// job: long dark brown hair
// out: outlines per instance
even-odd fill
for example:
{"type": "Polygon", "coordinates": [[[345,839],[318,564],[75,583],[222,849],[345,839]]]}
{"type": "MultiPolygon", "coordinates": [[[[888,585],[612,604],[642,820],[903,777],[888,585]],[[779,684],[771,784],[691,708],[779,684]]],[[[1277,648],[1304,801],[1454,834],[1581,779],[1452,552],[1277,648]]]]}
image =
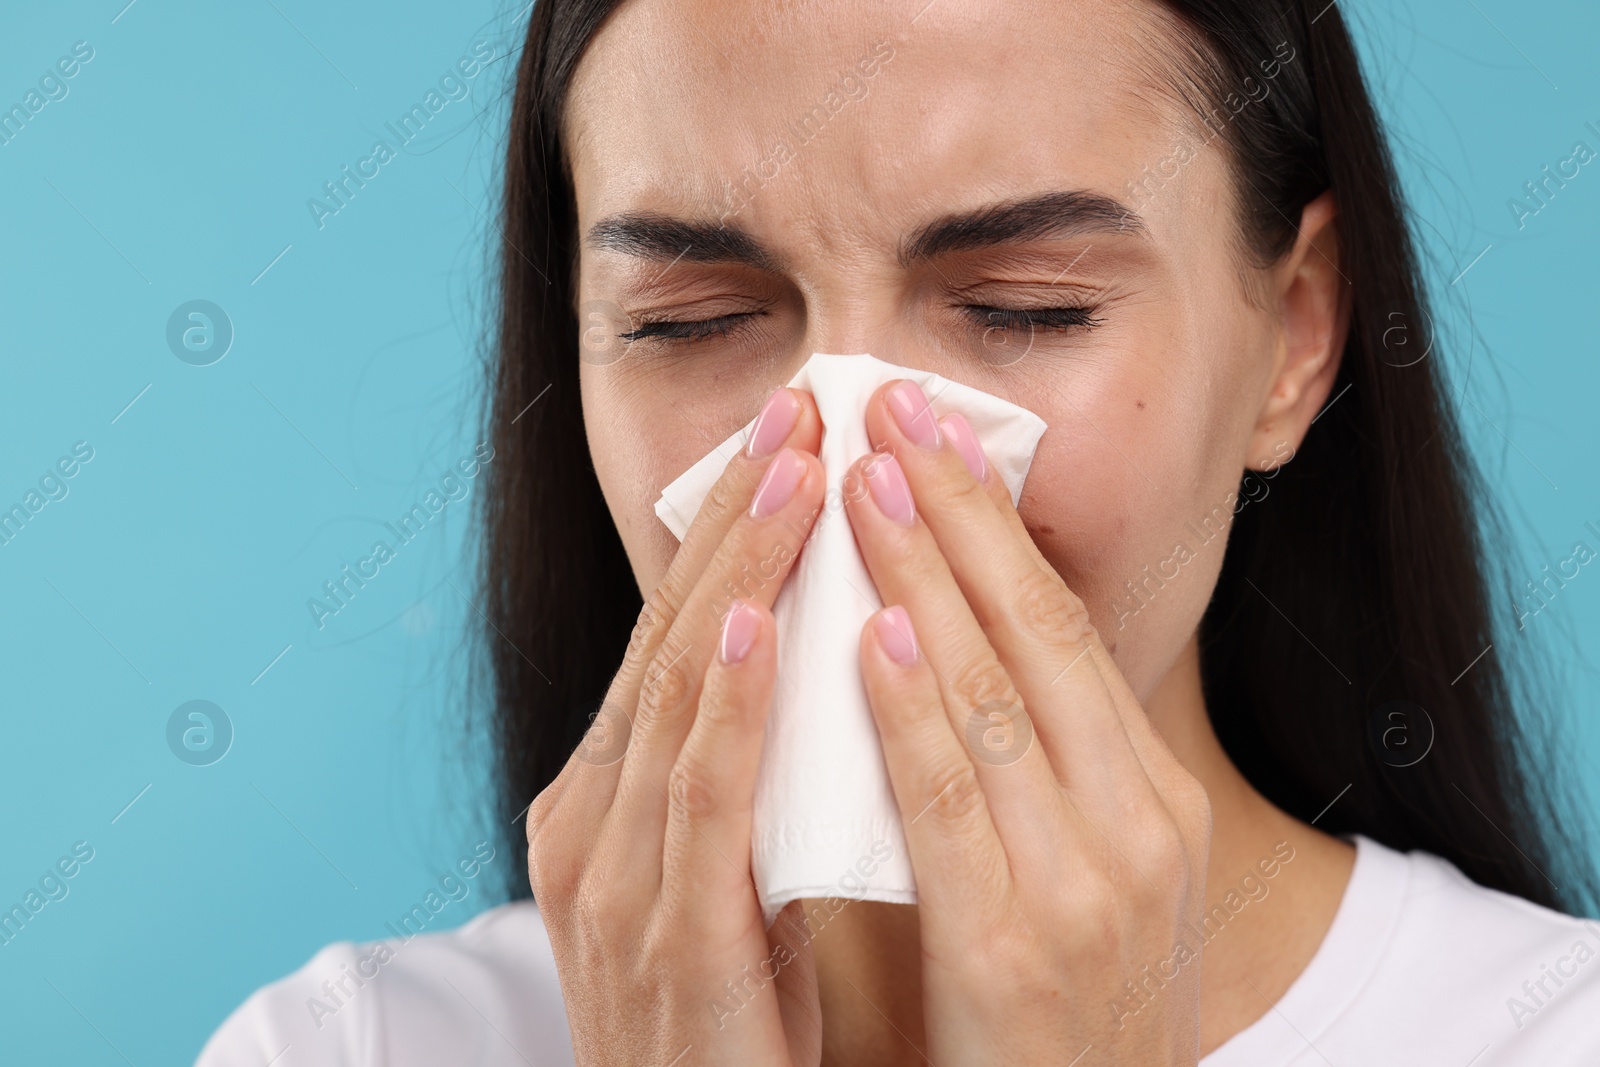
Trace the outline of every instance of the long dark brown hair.
{"type": "MultiPolygon", "coordinates": [[[[1241,509],[1200,634],[1205,697],[1220,740],[1243,774],[1278,807],[1331,833],[1358,832],[1399,850],[1423,849],[1448,859],[1476,882],[1549,906],[1582,910],[1594,900],[1592,876],[1533,724],[1538,721],[1512,644],[1496,641],[1503,523],[1465,448],[1434,351],[1423,284],[1392,160],[1339,9],[1325,0],[1168,0],[1167,9],[1191,29],[1173,86],[1221,131],[1240,208],[1242,245],[1263,265],[1289,250],[1304,205],[1328,188],[1338,201],[1339,268],[1349,282],[1350,328],[1331,402],[1272,486],[1272,502],[1241,509]],[[1412,749],[1389,745],[1398,726],[1412,749]],[[1253,99],[1236,111],[1227,94],[1253,99]],[[1271,74],[1270,93],[1251,89],[1271,74]]],[[[482,500],[481,586],[493,687],[492,736],[515,895],[528,894],[519,812],[560,771],[615,673],[642,600],[592,467],[579,398],[578,330],[573,288],[577,243],[575,198],[561,136],[562,105],[576,62],[619,0],[537,0],[516,74],[504,179],[498,273],[500,315],[492,348],[487,419],[495,454],[482,500]]]]}

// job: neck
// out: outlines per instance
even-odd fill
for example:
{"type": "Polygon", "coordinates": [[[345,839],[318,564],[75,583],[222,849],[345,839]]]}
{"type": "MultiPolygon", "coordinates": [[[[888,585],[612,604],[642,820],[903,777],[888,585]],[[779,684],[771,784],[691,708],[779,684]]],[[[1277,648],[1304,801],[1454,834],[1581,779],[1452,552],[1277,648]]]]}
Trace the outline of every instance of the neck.
{"type": "MultiPolygon", "coordinates": [[[[1338,908],[1354,858],[1354,848],[1278,810],[1244,778],[1217,740],[1204,700],[1197,643],[1193,637],[1144,705],[1146,714],[1181,763],[1206,787],[1212,807],[1213,829],[1207,873],[1206,908],[1197,935],[1204,938],[1201,1000],[1202,1056],[1265,1013],[1311,960],[1338,908]],[[1264,859],[1275,873],[1269,880],[1262,877],[1264,859]]],[[[859,901],[837,914],[813,942],[824,1017],[824,1067],[864,1064],[908,1065],[924,1063],[917,907],[859,901]]]]}

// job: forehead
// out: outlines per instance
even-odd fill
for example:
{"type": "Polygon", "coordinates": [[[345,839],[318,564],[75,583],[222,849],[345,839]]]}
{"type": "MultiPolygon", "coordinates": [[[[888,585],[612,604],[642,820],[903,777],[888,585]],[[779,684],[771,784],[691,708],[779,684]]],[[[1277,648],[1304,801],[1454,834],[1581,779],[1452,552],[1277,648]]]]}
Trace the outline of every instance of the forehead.
{"type": "MultiPolygon", "coordinates": [[[[799,223],[813,231],[869,230],[967,206],[1052,189],[1092,189],[1125,199],[1132,181],[1192,134],[1194,119],[1162,86],[1178,51],[1169,45],[1172,24],[1156,3],[1102,0],[979,3],[972,0],[776,3],[771,0],[628,0],[598,32],[576,70],[567,96],[564,128],[584,224],[616,211],[648,211],[718,217],[736,208],[741,225],[759,230],[799,223]]],[[[1185,197],[1173,194],[1152,209],[1178,209],[1185,197]]]]}

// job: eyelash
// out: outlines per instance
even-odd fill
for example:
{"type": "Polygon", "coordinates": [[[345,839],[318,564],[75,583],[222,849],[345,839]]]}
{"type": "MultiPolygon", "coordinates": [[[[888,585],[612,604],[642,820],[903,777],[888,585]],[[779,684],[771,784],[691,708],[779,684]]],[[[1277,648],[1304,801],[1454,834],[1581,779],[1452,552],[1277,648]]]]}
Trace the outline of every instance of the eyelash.
{"type": "MultiPolygon", "coordinates": [[[[1086,306],[1072,306],[1017,309],[965,304],[961,309],[975,325],[984,329],[1031,330],[1037,328],[1049,330],[1093,329],[1102,323],[1092,315],[1097,308],[1086,306]]],[[[687,321],[663,320],[644,322],[637,328],[617,335],[625,342],[650,341],[666,344],[691,343],[715,337],[726,337],[747,326],[758,313],[737,313],[704,320],[687,321]]]]}
{"type": "Polygon", "coordinates": [[[1092,329],[1100,325],[1102,321],[1092,316],[1096,308],[1089,306],[1076,306],[1012,309],[978,305],[964,305],[963,310],[973,322],[986,330],[996,328],[1013,330],[1041,328],[1049,330],[1092,329]]]}
{"type": "Polygon", "coordinates": [[[746,325],[755,313],[738,313],[705,320],[691,321],[663,320],[642,323],[638,328],[618,335],[624,342],[631,343],[642,340],[666,342],[693,342],[715,336],[725,336],[746,325]]]}

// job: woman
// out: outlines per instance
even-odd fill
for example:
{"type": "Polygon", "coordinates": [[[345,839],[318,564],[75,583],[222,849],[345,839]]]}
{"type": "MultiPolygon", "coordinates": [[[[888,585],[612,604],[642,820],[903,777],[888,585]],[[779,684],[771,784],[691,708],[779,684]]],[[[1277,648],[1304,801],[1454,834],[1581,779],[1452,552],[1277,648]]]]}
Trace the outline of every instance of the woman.
{"type": "Polygon", "coordinates": [[[1102,2],[789,6],[540,0],[518,74],[509,145],[485,574],[506,811],[525,805],[532,895],[453,932],[375,948],[335,946],[240,1008],[202,1056],[202,1063],[963,1064],[1593,1063],[1600,1054],[1600,927],[1559,913],[1593,899],[1541,767],[1519,732],[1518,685],[1494,638],[1480,496],[1425,337],[1427,315],[1391,165],[1337,6],[1313,2],[1102,2]],[[807,530],[821,502],[820,420],[809,394],[781,387],[812,352],[861,352],[945,375],[1039,413],[1048,425],[1016,509],[959,412],[935,421],[914,383],[890,383],[861,412],[876,450],[856,467],[847,515],[884,604],[861,633],[860,661],[919,887],[917,906],[851,903],[816,930],[814,901],[792,902],[767,929],[749,876],[750,800],[777,658],[770,583],[718,614],[714,601],[781,523],[807,530]],[[759,411],[757,425],[680,546],[651,511],[662,487],[759,411]],[[959,730],[972,708],[994,698],[1024,706],[1034,742],[1005,765],[974,758],[959,730]]]}

